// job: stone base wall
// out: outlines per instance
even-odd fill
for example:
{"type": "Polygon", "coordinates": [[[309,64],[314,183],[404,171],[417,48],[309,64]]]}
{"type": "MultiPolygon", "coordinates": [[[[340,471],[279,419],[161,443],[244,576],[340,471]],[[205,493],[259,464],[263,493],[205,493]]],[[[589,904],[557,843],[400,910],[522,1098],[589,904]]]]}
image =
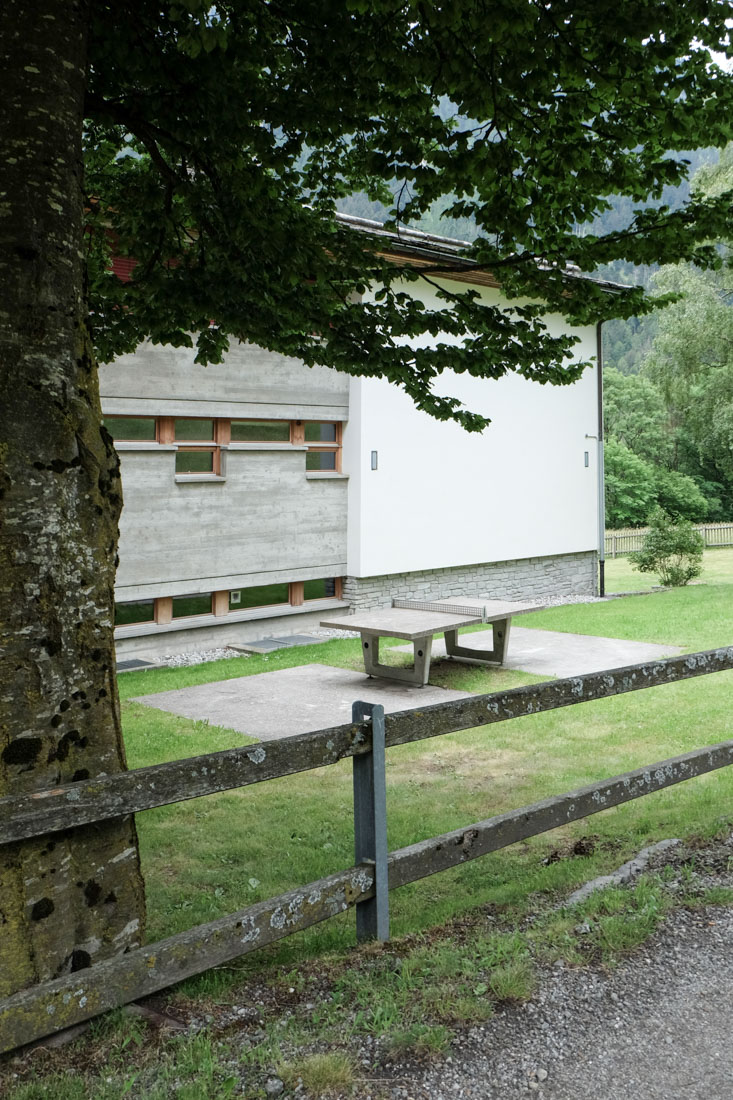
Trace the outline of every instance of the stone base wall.
{"type": "Polygon", "coordinates": [[[390,606],[393,597],[431,600],[442,598],[482,595],[498,599],[527,599],[576,595],[589,597],[597,595],[597,552],[578,553],[396,574],[359,578],[347,576],[343,585],[343,597],[356,611],[390,606]]]}

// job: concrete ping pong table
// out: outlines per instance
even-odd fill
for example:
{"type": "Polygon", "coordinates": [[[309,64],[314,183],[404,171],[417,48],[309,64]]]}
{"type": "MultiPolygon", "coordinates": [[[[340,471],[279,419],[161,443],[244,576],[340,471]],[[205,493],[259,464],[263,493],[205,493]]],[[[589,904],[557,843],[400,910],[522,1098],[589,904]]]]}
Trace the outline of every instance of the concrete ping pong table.
{"type": "Polygon", "coordinates": [[[361,636],[365,670],[369,676],[376,676],[422,686],[428,683],[433,635],[444,633],[447,656],[458,660],[485,665],[502,665],[506,653],[512,616],[537,610],[543,605],[519,601],[507,601],[469,597],[465,601],[446,599],[427,601],[393,598],[392,607],[321,620],[321,626],[358,632],[361,636]],[[379,640],[384,637],[404,638],[414,643],[414,668],[402,668],[379,663],[379,640]],[[472,648],[458,644],[458,628],[481,623],[492,624],[493,646],[491,650],[472,648]]]}

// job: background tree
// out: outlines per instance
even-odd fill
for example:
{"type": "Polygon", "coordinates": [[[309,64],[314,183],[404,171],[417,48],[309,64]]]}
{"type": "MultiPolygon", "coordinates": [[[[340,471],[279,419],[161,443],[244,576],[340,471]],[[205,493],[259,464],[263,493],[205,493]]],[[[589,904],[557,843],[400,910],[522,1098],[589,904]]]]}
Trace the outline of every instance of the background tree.
{"type": "MultiPolygon", "coordinates": [[[[733,516],[733,306],[729,242],[725,238],[716,243],[721,263],[717,270],[703,270],[690,264],[668,265],[650,274],[640,270],[638,274],[659,297],[674,300],[652,317],[610,323],[605,334],[606,364],[604,371],[607,437],[626,443],[636,455],[652,464],[658,503],[670,512],[695,520],[730,520],[733,516]],[[624,373],[634,373],[637,377],[621,378],[613,363],[624,373]],[[699,497],[704,497],[705,506],[701,509],[699,497]]],[[[700,164],[693,181],[693,193],[715,196],[725,192],[733,180],[733,146],[728,145],[716,160],[700,164]]],[[[631,522],[643,524],[646,516],[639,509],[631,522]]],[[[617,487],[608,489],[612,497],[617,487]]]]}
{"type": "Polygon", "coordinates": [[[614,438],[647,462],[664,463],[672,458],[672,442],[669,435],[667,410],[661,393],[648,379],[635,375],[625,375],[611,367],[604,371],[604,431],[606,442],[614,438]]]}
{"type": "Polygon", "coordinates": [[[722,505],[711,484],[700,476],[700,467],[682,441],[689,443],[689,436],[683,435],[665,400],[663,391],[646,375],[625,375],[611,367],[604,370],[604,419],[607,522],[610,527],[645,524],[652,504],[658,505],[673,516],[699,522],[715,517],[722,505]]]}
{"type": "MultiPolygon", "coordinates": [[[[688,176],[687,159],[670,153],[730,138],[732,85],[706,51],[727,49],[726,6],[711,0],[518,3],[514,0],[396,3],[392,0],[114,0],[6,0],[0,8],[0,97],[4,157],[0,163],[0,361],[2,368],[0,475],[3,515],[0,609],[5,660],[0,678],[0,794],[36,789],[124,768],[113,670],[112,609],[119,480],[112,442],[101,428],[92,345],[105,358],[133,348],[143,339],[197,347],[198,362],[217,360],[233,337],[354,373],[383,376],[403,387],[421,409],[478,430],[485,422],[432,388],[446,368],[494,379],[511,370],[541,382],[568,384],[583,368],[567,361],[575,340],[550,335],[541,320],[547,307],[578,323],[643,310],[642,292],[631,288],[613,298],[565,270],[568,262],[587,272],[618,257],[633,265],[684,259],[703,267],[720,259],[708,242],[729,226],[731,194],[695,197],[677,211],[654,203],[688,176]],[[335,218],[336,204],[355,190],[389,205],[392,227],[417,221],[451,195],[445,218],[470,220],[479,230],[466,256],[500,277],[512,310],[483,305],[476,295],[440,290],[437,310],[401,290],[401,280],[433,283],[441,270],[400,268],[380,257],[381,240],[347,231],[335,218]],[[576,228],[608,210],[607,180],[633,203],[628,224],[581,236],[576,228]],[[108,269],[110,248],[138,262],[131,282],[120,284],[108,269]],[[443,333],[451,340],[420,348],[419,335],[443,333]],[[373,283],[382,287],[377,301],[356,300],[373,283]],[[86,182],[80,150],[85,116],[86,182]]],[[[143,914],[133,826],[124,822],[2,850],[0,968],[5,991],[123,950],[139,939],[143,914]]]]}
{"type": "Polygon", "coordinates": [[[640,518],[648,515],[655,500],[654,470],[651,464],[638,456],[622,442],[611,439],[605,444],[605,475],[606,517],[607,527],[614,528],[637,525],[640,518]]]}
{"type": "Polygon", "coordinates": [[[656,383],[666,402],[671,420],[683,427],[696,452],[697,466],[714,469],[718,481],[733,489],[733,307],[733,282],[729,268],[715,272],[703,272],[688,266],[663,268],[653,282],[659,292],[679,294],[679,300],[662,311],[658,319],[658,331],[643,367],[646,374],[656,383]]]}

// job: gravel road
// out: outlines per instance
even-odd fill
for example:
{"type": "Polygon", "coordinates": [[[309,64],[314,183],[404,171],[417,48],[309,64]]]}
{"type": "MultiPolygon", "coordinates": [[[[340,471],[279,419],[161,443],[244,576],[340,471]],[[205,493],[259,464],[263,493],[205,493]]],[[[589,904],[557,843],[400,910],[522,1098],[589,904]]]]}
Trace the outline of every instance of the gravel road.
{"type": "Polygon", "coordinates": [[[733,1012],[733,911],[719,908],[676,912],[638,955],[608,976],[602,973],[570,970],[563,965],[544,975],[535,998],[522,1008],[508,1010],[456,1042],[450,1058],[402,1082],[392,1090],[393,1097],[417,1100],[511,1100],[533,1096],[541,1100],[719,1100],[733,1098],[733,1046],[730,1039],[730,1023],[733,1012]]]}
{"type": "MultiPolygon", "coordinates": [[[[527,1003],[502,1009],[483,1025],[455,1031],[449,1054],[431,1061],[407,1060],[394,1062],[377,1036],[351,1043],[350,1055],[366,1070],[353,1092],[342,1095],[361,1100],[655,1100],[733,1100],[733,1046],[730,1035],[733,1012],[733,907],[717,905],[673,909],[643,946],[614,969],[572,967],[562,962],[539,970],[536,991],[527,1003]]],[[[709,888],[733,889],[733,836],[693,850],[676,841],[659,844],[620,871],[648,868],[669,871],[668,886],[701,898],[709,888]],[[674,877],[675,869],[688,874],[686,882],[674,877]]],[[[287,1095],[314,1097],[299,1088],[287,1095]]],[[[272,1091],[283,1083],[271,1078],[272,1091]]]]}

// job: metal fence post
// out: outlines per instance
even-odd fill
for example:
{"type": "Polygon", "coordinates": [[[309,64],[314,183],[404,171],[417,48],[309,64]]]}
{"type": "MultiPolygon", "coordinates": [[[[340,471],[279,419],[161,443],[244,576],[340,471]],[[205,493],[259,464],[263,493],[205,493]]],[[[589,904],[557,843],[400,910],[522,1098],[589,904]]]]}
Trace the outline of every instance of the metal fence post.
{"type": "Polygon", "coordinates": [[[352,721],[356,723],[370,718],[372,727],[372,752],[353,756],[355,863],[373,862],[375,869],[375,897],[356,905],[357,942],[375,939],[386,942],[389,938],[389,895],[387,861],[387,838],[384,709],[382,705],[357,701],[352,704],[352,721]]]}

